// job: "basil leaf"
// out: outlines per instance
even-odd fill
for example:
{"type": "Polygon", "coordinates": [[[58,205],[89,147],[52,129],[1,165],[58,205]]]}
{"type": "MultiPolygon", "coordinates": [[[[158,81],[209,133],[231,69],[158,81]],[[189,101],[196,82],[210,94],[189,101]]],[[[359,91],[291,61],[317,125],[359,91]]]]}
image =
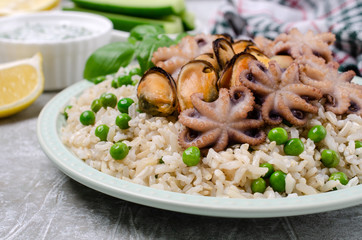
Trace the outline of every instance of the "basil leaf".
{"type": "Polygon", "coordinates": [[[130,33],[130,37],[128,38],[134,38],[138,40],[138,41],[142,41],[146,36],[150,35],[157,36],[157,35],[165,33],[164,29],[160,26],[154,25],[140,25],[133,28],[130,33]]]}
{"type": "Polygon", "coordinates": [[[86,63],[83,75],[84,78],[93,81],[94,78],[110,74],[117,72],[120,67],[124,67],[128,65],[134,59],[135,47],[133,44],[126,42],[115,42],[104,46],[96,50],[88,59],[86,63]]]}
{"type": "Polygon", "coordinates": [[[148,35],[138,44],[136,53],[136,57],[141,69],[142,74],[143,73],[150,68],[154,66],[154,65],[151,60],[152,58],[153,53],[160,47],[168,47],[174,44],[174,41],[165,35],[156,36],[148,35]]]}

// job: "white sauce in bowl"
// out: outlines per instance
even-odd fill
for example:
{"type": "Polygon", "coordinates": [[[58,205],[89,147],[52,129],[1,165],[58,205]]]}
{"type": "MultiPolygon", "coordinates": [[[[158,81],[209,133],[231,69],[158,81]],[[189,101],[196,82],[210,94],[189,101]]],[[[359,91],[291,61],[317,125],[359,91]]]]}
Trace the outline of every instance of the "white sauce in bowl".
{"type": "Polygon", "coordinates": [[[65,23],[55,23],[34,22],[30,23],[26,23],[15,28],[11,30],[0,32],[0,38],[7,39],[17,40],[21,40],[26,42],[39,41],[51,41],[68,40],[92,35],[94,32],[87,28],[82,26],[72,25],[65,23]]]}

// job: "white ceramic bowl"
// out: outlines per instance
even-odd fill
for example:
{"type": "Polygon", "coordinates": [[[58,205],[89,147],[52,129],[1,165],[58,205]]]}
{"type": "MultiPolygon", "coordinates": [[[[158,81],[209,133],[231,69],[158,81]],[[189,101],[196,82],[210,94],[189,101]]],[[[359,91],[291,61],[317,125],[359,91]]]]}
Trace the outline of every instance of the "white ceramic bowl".
{"type": "MultiPolygon", "coordinates": [[[[83,72],[86,61],[91,54],[98,48],[110,42],[113,25],[107,18],[93,14],[77,12],[71,12],[53,11],[51,12],[45,12],[13,16],[0,18],[0,63],[12,61],[33,56],[36,52],[40,52],[43,56],[43,68],[45,79],[45,90],[58,90],[69,86],[78,81],[83,79],[83,72]],[[12,32],[24,25],[28,28],[36,24],[45,25],[48,32],[51,25],[62,25],[69,29],[81,29],[86,30],[87,34],[83,36],[78,36],[67,39],[58,39],[44,40],[44,36],[37,34],[33,38],[24,40],[5,37],[4,33],[12,32]]],[[[59,38],[58,32],[59,28],[57,28],[56,38],[59,38]]]]}

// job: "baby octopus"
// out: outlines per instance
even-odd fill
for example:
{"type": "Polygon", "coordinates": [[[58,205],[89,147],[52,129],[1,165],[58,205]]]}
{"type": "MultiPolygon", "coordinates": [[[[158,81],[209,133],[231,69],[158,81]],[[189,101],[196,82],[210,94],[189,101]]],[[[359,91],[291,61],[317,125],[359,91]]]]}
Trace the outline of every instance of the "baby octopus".
{"type": "Polygon", "coordinates": [[[258,37],[256,41],[259,46],[265,53],[271,57],[275,55],[290,55],[294,60],[302,56],[316,56],[324,59],[327,63],[333,60],[333,57],[329,47],[335,40],[334,34],[330,33],[325,33],[315,34],[311,31],[306,32],[308,33],[303,34],[297,29],[293,28],[289,33],[283,33],[276,37],[274,41],[268,40],[262,37],[258,37]]]}
{"type": "Polygon", "coordinates": [[[338,63],[332,62],[325,64],[323,60],[313,56],[314,57],[304,57],[297,60],[300,67],[300,80],[305,84],[320,89],[323,95],[326,99],[325,104],[327,110],[337,114],[353,113],[362,116],[362,86],[350,82],[356,74],[352,71],[349,71],[341,73],[338,72],[338,63]]]}
{"type": "Polygon", "coordinates": [[[235,86],[229,90],[224,88],[220,89],[219,95],[218,99],[213,102],[207,102],[203,101],[203,94],[195,93],[191,97],[194,107],[181,112],[178,120],[186,127],[179,135],[179,144],[185,148],[192,146],[196,146],[205,152],[208,148],[212,148],[216,151],[224,150],[231,141],[238,143],[248,143],[252,145],[256,145],[265,141],[266,134],[261,129],[263,123],[260,114],[253,112],[254,98],[250,90],[243,86],[235,86]]]}
{"type": "Polygon", "coordinates": [[[298,65],[295,63],[291,64],[284,72],[275,61],[270,61],[268,69],[258,61],[254,60],[249,62],[249,68],[240,73],[239,82],[249,88],[258,97],[260,97],[261,109],[262,116],[265,122],[272,125],[276,125],[281,123],[283,118],[293,124],[299,126],[304,125],[307,121],[306,113],[317,113],[318,108],[309,101],[314,100],[318,100],[323,96],[320,90],[314,87],[302,84],[299,80],[299,76],[298,65]]]}
{"type": "Polygon", "coordinates": [[[215,35],[210,35],[200,34],[195,36],[187,36],[183,38],[179,44],[169,47],[160,47],[157,51],[153,53],[152,62],[157,66],[163,69],[167,72],[171,74],[174,79],[177,79],[178,74],[182,66],[188,62],[201,54],[206,53],[212,52],[212,42],[218,37],[215,35]]]}

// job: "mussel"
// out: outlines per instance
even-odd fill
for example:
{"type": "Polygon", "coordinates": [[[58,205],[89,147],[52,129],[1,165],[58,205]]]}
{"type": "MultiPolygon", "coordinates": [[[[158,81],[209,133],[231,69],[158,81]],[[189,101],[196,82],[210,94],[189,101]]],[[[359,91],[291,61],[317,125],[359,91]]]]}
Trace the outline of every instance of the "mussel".
{"type": "Polygon", "coordinates": [[[219,66],[216,58],[214,54],[212,53],[205,53],[203,54],[202,54],[195,58],[195,60],[203,60],[209,62],[214,68],[218,73],[219,69],[219,66]]]}
{"type": "Polygon", "coordinates": [[[276,55],[272,57],[271,56],[270,60],[275,60],[279,65],[282,69],[285,69],[289,67],[293,62],[293,58],[291,56],[285,55],[276,55]]]}
{"type": "Polygon", "coordinates": [[[256,47],[255,43],[251,40],[239,40],[235,42],[232,45],[233,49],[236,55],[237,54],[243,52],[244,52],[247,47],[252,48],[256,47]]]}
{"type": "Polygon", "coordinates": [[[234,43],[234,39],[233,38],[230,34],[226,33],[222,33],[224,34],[216,34],[214,35],[218,37],[216,38],[223,38],[227,40],[231,43],[234,43]]]}
{"type": "Polygon", "coordinates": [[[165,71],[161,68],[157,67],[152,67],[145,73],[141,79],[137,88],[137,95],[139,102],[139,109],[144,112],[145,112],[154,116],[167,116],[173,114],[177,109],[176,85],[171,75],[165,71]]]}
{"type": "Polygon", "coordinates": [[[250,54],[254,56],[256,59],[262,63],[268,68],[270,59],[259,50],[257,50],[259,49],[254,47],[250,48],[252,47],[247,47],[245,50],[245,52],[250,54]]]}
{"type": "Polygon", "coordinates": [[[251,54],[242,52],[243,53],[236,54],[230,61],[225,68],[221,74],[220,78],[218,80],[217,85],[219,89],[222,88],[230,88],[233,86],[237,86],[242,84],[239,81],[239,77],[242,71],[248,69],[249,67],[249,62],[252,60],[256,60],[256,58],[252,55],[251,54]]]}
{"type": "Polygon", "coordinates": [[[214,101],[218,96],[218,90],[216,84],[218,77],[217,73],[213,66],[209,62],[202,60],[193,60],[183,66],[179,74],[177,81],[177,97],[180,109],[180,111],[193,107],[191,100],[191,95],[195,93],[202,93],[203,95],[204,101],[214,101]]]}
{"type": "Polygon", "coordinates": [[[219,65],[219,67],[221,70],[225,68],[226,64],[232,59],[235,54],[233,48],[231,44],[227,39],[223,38],[217,38],[213,43],[213,50],[219,65]]]}

